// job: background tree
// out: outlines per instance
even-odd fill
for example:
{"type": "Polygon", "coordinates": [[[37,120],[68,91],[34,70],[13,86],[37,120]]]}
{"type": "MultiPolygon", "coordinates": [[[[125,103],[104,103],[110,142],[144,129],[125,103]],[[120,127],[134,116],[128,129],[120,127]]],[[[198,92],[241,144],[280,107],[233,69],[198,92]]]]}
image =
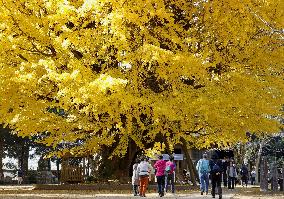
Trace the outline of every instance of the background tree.
{"type": "Polygon", "coordinates": [[[0,122],[7,124],[21,136],[41,135],[39,141],[49,146],[55,147],[65,142],[75,143],[71,149],[60,151],[57,156],[69,151],[73,154],[86,153],[92,154],[112,145],[112,155],[126,155],[130,139],[139,147],[144,150],[148,144],[152,144],[161,138],[173,146],[183,140],[196,147],[225,146],[247,139],[245,132],[276,132],[279,128],[279,123],[264,116],[281,114],[280,109],[283,97],[283,21],[282,0],[243,0],[206,1],[166,0],[162,1],[124,0],[89,1],[38,0],[20,1],[6,0],[0,2],[0,51],[1,55],[0,60],[0,122]],[[56,114],[51,108],[59,112],[63,109],[63,114],[56,114]]]}
{"type": "Polygon", "coordinates": [[[262,138],[257,138],[255,137],[252,141],[247,143],[245,146],[245,154],[244,156],[253,167],[255,165],[258,178],[257,177],[256,183],[259,183],[259,180],[263,187],[260,189],[265,191],[267,190],[266,186],[267,182],[262,183],[261,180],[263,180],[267,181],[268,180],[264,178],[267,177],[268,168],[269,167],[271,171],[273,170],[275,171],[271,173],[270,179],[274,179],[274,182],[272,188],[277,189],[277,184],[278,176],[277,169],[280,171],[284,164],[283,160],[284,154],[284,140],[283,136],[279,135],[269,136],[270,137],[262,138]],[[267,168],[267,165],[261,168],[260,169],[261,164],[264,164],[263,160],[265,159],[266,163],[265,164],[269,163],[268,167],[267,168]],[[266,171],[266,174],[261,173],[266,171]]]}

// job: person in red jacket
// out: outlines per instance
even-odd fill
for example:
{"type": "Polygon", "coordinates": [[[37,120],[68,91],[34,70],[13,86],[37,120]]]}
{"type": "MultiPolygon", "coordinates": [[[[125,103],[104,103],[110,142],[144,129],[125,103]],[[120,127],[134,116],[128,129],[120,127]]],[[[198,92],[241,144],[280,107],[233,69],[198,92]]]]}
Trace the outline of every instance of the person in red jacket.
{"type": "Polygon", "coordinates": [[[163,197],[164,195],[165,179],[165,173],[166,163],[163,159],[163,156],[161,155],[160,154],[159,159],[154,165],[155,170],[156,168],[156,175],[158,187],[158,192],[160,197],[163,197]]]}

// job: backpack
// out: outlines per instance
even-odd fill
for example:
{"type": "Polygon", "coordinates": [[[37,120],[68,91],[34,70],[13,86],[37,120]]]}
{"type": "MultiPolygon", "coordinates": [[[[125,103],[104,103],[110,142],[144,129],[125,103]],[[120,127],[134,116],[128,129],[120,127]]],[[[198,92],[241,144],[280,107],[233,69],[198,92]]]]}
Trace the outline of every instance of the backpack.
{"type": "Polygon", "coordinates": [[[217,173],[221,172],[221,169],[217,162],[213,162],[212,173],[217,173]]]}
{"type": "Polygon", "coordinates": [[[165,173],[165,175],[167,175],[173,171],[174,169],[172,167],[174,163],[168,161],[166,164],[165,173]]]}
{"type": "Polygon", "coordinates": [[[168,174],[171,170],[171,166],[169,165],[167,165],[165,170],[168,174]]]}
{"type": "Polygon", "coordinates": [[[208,163],[209,165],[209,160],[207,165],[205,161],[206,160],[200,160],[200,165],[201,163],[200,168],[201,173],[208,173],[209,172],[208,168],[209,170],[208,166],[209,167],[208,163]]]}

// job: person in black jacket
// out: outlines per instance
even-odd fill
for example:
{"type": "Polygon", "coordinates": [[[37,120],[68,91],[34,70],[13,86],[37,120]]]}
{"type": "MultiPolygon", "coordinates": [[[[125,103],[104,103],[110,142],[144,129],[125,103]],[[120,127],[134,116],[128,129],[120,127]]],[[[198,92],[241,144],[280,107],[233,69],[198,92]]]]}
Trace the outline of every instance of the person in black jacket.
{"type": "Polygon", "coordinates": [[[213,154],[212,157],[212,158],[209,164],[211,170],[210,175],[211,175],[212,189],[211,193],[213,198],[215,198],[216,186],[218,190],[219,199],[222,199],[222,191],[221,184],[222,180],[223,166],[221,161],[219,160],[217,155],[213,154]]]}
{"type": "Polygon", "coordinates": [[[224,187],[228,187],[228,182],[229,176],[227,175],[227,171],[226,173],[228,166],[229,168],[230,162],[228,156],[225,156],[224,160],[222,161],[223,167],[223,172],[224,170],[223,175],[223,185],[224,187]]]}
{"type": "Polygon", "coordinates": [[[242,183],[243,188],[245,184],[247,188],[248,180],[248,176],[249,174],[247,166],[244,164],[242,164],[241,171],[240,171],[242,183]]]}

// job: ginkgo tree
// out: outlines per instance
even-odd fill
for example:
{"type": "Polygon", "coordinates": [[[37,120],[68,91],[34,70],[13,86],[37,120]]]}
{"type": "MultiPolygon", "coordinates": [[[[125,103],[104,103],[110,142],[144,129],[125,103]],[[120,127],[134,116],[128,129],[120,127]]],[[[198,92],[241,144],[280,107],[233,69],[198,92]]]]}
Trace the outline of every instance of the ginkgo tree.
{"type": "Polygon", "coordinates": [[[283,1],[277,0],[97,0],[0,0],[0,123],[4,123],[14,130],[20,136],[37,136],[41,142],[54,147],[73,144],[71,148],[62,149],[61,153],[68,151],[75,154],[94,153],[101,150],[103,146],[113,147],[113,155],[125,155],[129,142],[133,141],[142,150],[156,141],[166,142],[171,146],[185,141],[195,147],[226,146],[246,139],[246,132],[267,133],[278,131],[279,125],[277,121],[269,119],[269,115],[279,116],[284,93],[283,74],[283,13],[283,1]]]}

